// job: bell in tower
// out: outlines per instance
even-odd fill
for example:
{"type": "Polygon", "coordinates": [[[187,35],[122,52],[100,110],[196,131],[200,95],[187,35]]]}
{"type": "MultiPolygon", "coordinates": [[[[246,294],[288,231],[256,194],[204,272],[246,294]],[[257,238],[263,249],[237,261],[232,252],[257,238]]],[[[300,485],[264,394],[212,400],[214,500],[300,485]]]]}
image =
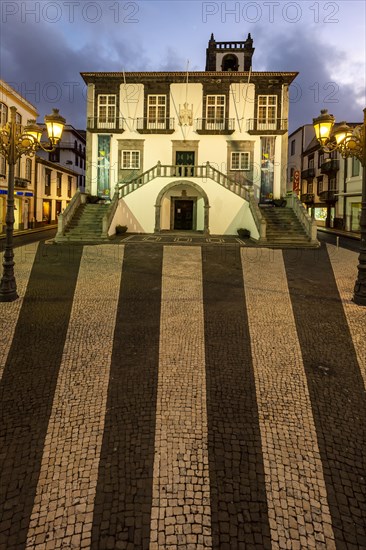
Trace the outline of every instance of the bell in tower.
{"type": "Polygon", "coordinates": [[[241,71],[241,72],[250,70],[252,62],[252,57],[254,52],[253,43],[250,33],[245,41],[233,41],[219,42],[215,41],[213,33],[212,32],[206,51],[206,71],[222,71],[226,72],[230,71],[235,72],[241,71]]]}

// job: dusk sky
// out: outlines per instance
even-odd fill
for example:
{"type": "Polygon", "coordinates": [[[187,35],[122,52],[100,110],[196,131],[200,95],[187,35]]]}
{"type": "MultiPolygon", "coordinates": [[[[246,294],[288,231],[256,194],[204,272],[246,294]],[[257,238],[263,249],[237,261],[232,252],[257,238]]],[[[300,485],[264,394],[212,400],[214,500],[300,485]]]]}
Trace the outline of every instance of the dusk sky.
{"type": "Polygon", "coordinates": [[[86,114],[85,85],[79,73],[90,71],[185,71],[189,59],[189,71],[204,70],[207,43],[213,31],[216,41],[244,40],[250,32],[254,41],[253,71],[296,71],[300,73],[290,90],[290,132],[305,123],[309,123],[326,107],[339,121],[358,122],[362,120],[362,110],[365,106],[366,72],[365,62],[366,54],[366,18],[364,1],[262,1],[256,2],[174,1],[68,0],[14,1],[1,0],[0,77],[11,85],[37,107],[40,115],[39,121],[56,106],[75,128],[85,128],[86,114]]]}

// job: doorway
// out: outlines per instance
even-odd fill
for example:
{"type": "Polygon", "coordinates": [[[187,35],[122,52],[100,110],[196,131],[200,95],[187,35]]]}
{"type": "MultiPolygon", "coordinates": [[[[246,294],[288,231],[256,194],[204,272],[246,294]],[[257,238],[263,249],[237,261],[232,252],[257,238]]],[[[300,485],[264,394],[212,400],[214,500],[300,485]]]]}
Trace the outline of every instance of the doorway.
{"type": "Polygon", "coordinates": [[[190,177],[194,176],[195,153],[194,151],[176,151],[176,160],[175,164],[178,165],[178,169],[177,176],[190,177]]]}
{"type": "Polygon", "coordinates": [[[174,221],[173,230],[193,230],[193,212],[194,200],[184,199],[174,199],[174,221]]]}

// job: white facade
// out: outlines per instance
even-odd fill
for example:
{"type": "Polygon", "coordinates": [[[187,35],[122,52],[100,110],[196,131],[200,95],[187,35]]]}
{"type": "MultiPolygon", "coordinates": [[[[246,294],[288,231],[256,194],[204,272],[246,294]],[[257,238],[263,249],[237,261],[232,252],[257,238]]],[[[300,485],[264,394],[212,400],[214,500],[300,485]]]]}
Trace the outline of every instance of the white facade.
{"type": "Polygon", "coordinates": [[[238,43],[216,43],[212,36],[207,51],[207,66],[221,64],[221,56],[226,56],[226,71],[210,70],[202,72],[81,73],[88,87],[87,106],[87,157],[86,192],[108,199],[113,197],[117,187],[120,191],[120,203],[113,224],[128,225],[128,231],[149,233],[170,230],[191,230],[214,234],[235,234],[238,228],[250,229],[254,237],[258,236],[248,200],[249,188],[257,202],[268,202],[285,195],[287,180],[287,151],[288,87],[298,73],[240,71],[241,63],[251,64],[252,40],[249,35],[247,41],[238,43]]]}
{"type": "MultiPolygon", "coordinates": [[[[35,183],[35,159],[31,157],[27,157],[23,155],[15,167],[15,203],[14,216],[15,220],[14,225],[15,230],[30,228],[34,207],[35,183]]],[[[36,108],[19,94],[3,80],[0,80],[0,127],[4,126],[10,119],[10,107],[15,106],[17,110],[17,122],[23,126],[27,124],[29,120],[37,118],[38,114],[36,108]]],[[[8,166],[4,156],[0,155],[0,232],[5,229],[6,206],[8,187],[8,166]]]]}

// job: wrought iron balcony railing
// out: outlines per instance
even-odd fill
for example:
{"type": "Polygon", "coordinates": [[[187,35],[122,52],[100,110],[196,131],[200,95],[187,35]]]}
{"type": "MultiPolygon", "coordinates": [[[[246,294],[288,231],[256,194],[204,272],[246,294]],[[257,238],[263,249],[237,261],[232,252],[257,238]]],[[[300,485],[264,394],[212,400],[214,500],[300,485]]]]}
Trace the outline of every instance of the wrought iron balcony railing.
{"type": "Polygon", "coordinates": [[[338,195],[335,195],[339,192],[336,190],[327,190],[319,193],[319,199],[323,202],[336,202],[338,199],[338,195]]]}
{"type": "Polygon", "coordinates": [[[136,128],[138,132],[143,133],[173,133],[175,126],[175,122],[174,118],[158,118],[146,117],[144,118],[137,118],[136,123],[136,128]]]}
{"type": "Polygon", "coordinates": [[[250,134],[261,134],[265,133],[269,134],[274,133],[286,133],[288,129],[288,123],[287,119],[268,119],[266,120],[255,118],[247,120],[247,132],[250,134]]]}
{"type": "Polygon", "coordinates": [[[204,134],[214,134],[218,133],[223,134],[229,134],[235,132],[235,119],[231,118],[220,119],[210,118],[199,118],[195,120],[195,129],[197,133],[204,134]]]}
{"type": "Polygon", "coordinates": [[[339,169],[339,160],[335,159],[328,159],[322,163],[321,166],[321,173],[325,173],[324,174],[338,171],[339,169]]]}
{"type": "Polygon", "coordinates": [[[315,168],[311,167],[313,168],[310,168],[306,169],[301,172],[301,178],[306,180],[313,179],[315,176],[315,168]]]}
{"type": "Polygon", "coordinates": [[[124,121],[123,117],[87,117],[87,130],[107,130],[116,132],[120,132],[124,130],[124,121]]]}
{"type": "Polygon", "coordinates": [[[301,202],[305,203],[306,204],[310,204],[314,202],[314,194],[312,193],[304,193],[306,194],[302,194],[300,198],[301,202]]]}
{"type": "Polygon", "coordinates": [[[19,188],[26,188],[29,186],[30,182],[31,181],[25,178],[15,177],[14,182],[15,182],[15,186],[19,188]]]}

